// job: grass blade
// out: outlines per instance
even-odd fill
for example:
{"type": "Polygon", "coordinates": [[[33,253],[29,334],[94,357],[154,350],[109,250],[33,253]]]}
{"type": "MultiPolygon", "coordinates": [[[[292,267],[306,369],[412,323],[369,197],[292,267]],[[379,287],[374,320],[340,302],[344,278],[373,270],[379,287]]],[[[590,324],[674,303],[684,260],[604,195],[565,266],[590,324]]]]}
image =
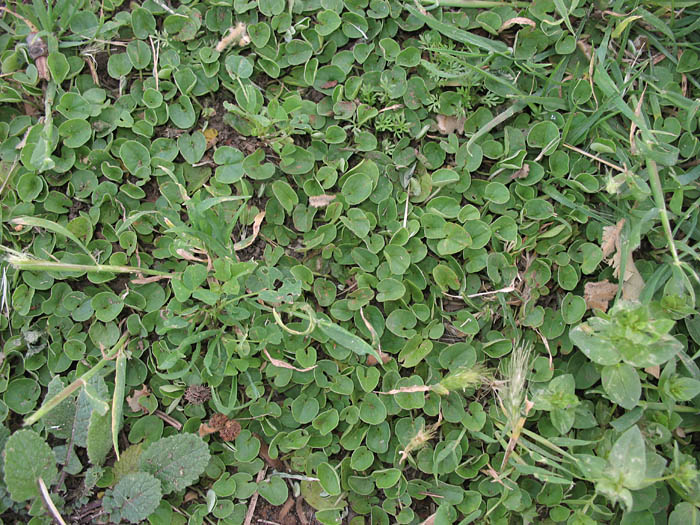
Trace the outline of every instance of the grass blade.
{"type": "Polygon", "coordinates": [[[65,237],[72,241],[97,264],[97,262],[86,246],[71,232],[66,228],[52,221],[36,217],[30,217],[24,216],[22,217],[18,217],[10,221],[12,224],[24,226],[37,227],[42,228],[65,237]]]}

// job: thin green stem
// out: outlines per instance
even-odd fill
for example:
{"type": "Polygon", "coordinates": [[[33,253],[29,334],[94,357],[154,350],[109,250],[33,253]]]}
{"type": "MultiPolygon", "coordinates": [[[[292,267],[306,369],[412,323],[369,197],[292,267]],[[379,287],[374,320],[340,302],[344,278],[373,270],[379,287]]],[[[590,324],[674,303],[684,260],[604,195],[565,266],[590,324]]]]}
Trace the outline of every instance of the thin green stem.
{"type": "MultiPolygon", "coordinates": [[[[652,402],[640,401],[639,404],[642,408],[649,409],[664,410],[668,410],[669,408],[666,404],[658,402],[652,402]]],[[[686,406],[675,404],[670,407],[672,411],[676,412],[687,413],[697,413],[698,411],[697,407],[686,406]]]]}
{"type": "Polygon", "coordinates": [[[87,384],[91,378],[109,362],[124,346],[127,340],[127,336],[125,333],[110,351],[103,355],[103,358],[89,370],[82,375],[65,388],[57,395],[43,405],[33,414],[24,420],[23,426],[30,426],[38,421],[71,395],[76,391],[87,384]]]}
{"type": "Polygon", "coordinates": [[[521,1],[507,1],[485,0],[421,0],[421,4],[425,6],[434,8],[441,7],[481,8],[489,8],[505,6],[523,8],[529,7],[532,3],[521,1]]]}
{"type": "Polygon", "coordinates": [[[526,105],[526,103],[522,101],[515,101],[512,105],[483,126],[475,133],[472,136],[467,143],[466,149],[469,153],[473,144],[481,137],[489,133],[492,129],[508,119],[523,109],[526,105]]]}
{"type": "Polygon", "coordinates": [[[139,273],[149,275],[171,277],[172,273],[145,268],[129,266],[111,265],[95,264],[97,265],[65,263],[33,259],[23,256],[17,256],[11,255],[7,257],[7,262],[19,270],[42,271],[57,271],[55,272],[68,271],[105,272],[112,273],[139,273]]]}
{"type": "Polygon", "coordinates": [[[646,162],[648,170],[650,185],[656,206],[659,210],[661,220],[664,231],[673,259],[675,265],[680,267],[681,263],[675,245],[673,238],[673,234],[670,223],[664,197],[657,166],[654,160],[647,158],[646,162]]]}

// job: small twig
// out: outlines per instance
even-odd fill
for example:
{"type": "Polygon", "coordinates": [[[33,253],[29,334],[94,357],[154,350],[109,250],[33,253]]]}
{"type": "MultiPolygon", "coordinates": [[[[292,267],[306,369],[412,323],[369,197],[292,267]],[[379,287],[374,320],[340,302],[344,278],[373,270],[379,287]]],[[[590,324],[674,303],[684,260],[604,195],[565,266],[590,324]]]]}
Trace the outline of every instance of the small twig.
{"type": "Polygon", "coordinates": [[[409,201],[410,193],[408,189],[407,188],[405,206],[403,222],[403,227],[406,228],[407,226],[408,213],[409,201]]]}
{"type": "Polygon", "coordinates": [[[178,421],[172,417],[162,411],[158,409],[153,413],[158,417],[179,431],[182,429],[183,425],[178,421]]]}
{"type": "Polygon", "coordinates": [[[287,472],[280,472],[274,469],[270,476],[276,476],[285,479],[292,479],[300,481],[304,481],[315,482],[320,480],[318,478],[302,475],[286,473],[287,472]]]}
{"type": "MultiPolygon", "coordinates": [[[[508,293],[512,292],[516,290],[516,288],[512,286],[507,287],[496,290],[489,291],[472,294],[466,295],[466,298],[474,298],[484,296],[492,295],[500,293],[508,293]]],[[[463,296],[451,294],[443,292],[443,296],[444,295],[450,298],[457,299],[463,299],[463,296]]]]}
{"type": "Polygon", "coordinates": [[[281,525],[280,523],[268,520],[262,519],[257,519],[258,524],[259,523],[262,523],[270,525],[281,525]]]}
{"type": "Polygon", "coordinates": [[[382,112],[394,110],[403,108],[404,106],[403,104],[397,103],[399,104],[394,104],[390,106],[384,108],[378,111],[378,113],[382,113],[382,112]]]}
{"type": "Polygon", "coordinates": [[[152,35],[149,35],[149,40],[153,55],[154,66],[153,67],[153,76],[155,80],[155,88],[158,92],[159,88],[158,65],[159,55],[160,41],[158,41],[157,49],[154,45],[152,35]]]}
{"type": "Polygon", "coordinates": [[[586,156],[603,164],[622,173],[627,173],[628,170],[603,159],[597,156],[587,152],[577,147],[564,143],[563,146],[585,156],[586,156]]]}
{"type": "Polygon", "coordinates": [[[176,14],[176,13],[173,9],[168,6],[161,0],[151,0],[160,7],[165,10],[170,14],[176,14]]]}
{"type": "Polygon", "coordinates": [[[38,479],[38,484],[42,500],[49,514],[53,517],[54,521],[61,525],[67,525],[53,502],[43,479],[40,476],[38,479]]]}
{"type": "MultiPolygon", "coordinates": [[[[257,490],[256,490],[251,497],[247,512],[244,521],[244,525],[250,525],[256,507],[259,494],[257,490]]],[[[267,466],[265,466],[258,474],[256,478],[256,483],[260,483],[264,478],[267,471],[267,466]]]]}
{"type": "Polygon", "coordinates": [[[537,328],[534,329],[542,341],[547,351],[548,355],[549,363],[549,367],[550,371],[554,371],[553,362],[553,358],[549,344],[547,340],[537,328]]]}
{"type": "Polygon", "coordinates": [[[30,21],[23,16],[16,13],[4,6],[0,6],[0,11],[4,11],[14,16],[24,22],[28,26],[31,31],[35,33],[39,32],[38,28],[30,21]]]}
{"type": "Polygon", "coordinates": [[[304,511],[303,505],[303,501],[304,501],[302,497],[297,497],[295,504],[295,508],[299,519],[302,525],[308,525],[308,519],[304,511]]]}
{"type": "Polygon", "coordinates": [[[289,513],[294,505],[295,501],[293,497],[290,496],[280,510],[278,514],[278,520],[283,521],[284,519],[289,513]]]}
{"type": "Polygon", "coordinates": [[[90,54],[84,54],[83,59],[87,64],[92,78],[94,83],[100,87],[99,78],[95,65],[95,61],[94,57],[90,54]]]}

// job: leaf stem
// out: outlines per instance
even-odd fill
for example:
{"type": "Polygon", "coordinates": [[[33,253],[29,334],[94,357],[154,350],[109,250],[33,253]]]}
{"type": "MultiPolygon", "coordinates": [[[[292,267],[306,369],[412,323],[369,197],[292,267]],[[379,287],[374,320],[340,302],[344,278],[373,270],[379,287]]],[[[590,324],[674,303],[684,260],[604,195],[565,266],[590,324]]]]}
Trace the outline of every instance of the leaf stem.
{"type": "Polygon", "coordinates": [[[483,126],[481,126],[477,132],[473,134],[467,143],[466,148],[467,152],[471,152],[471,147],[477,140],[491,131],[492,129],[508,119],[523,109],[526,105],[526,103],[522,101],[516,101],[509,107],[483,126]]]}
{"type": "Polygon", "coordinates": [[[78,264],[57,262],[34,259],[24,256],[11,255],[7,257],[7,262],[16,268],[21,270],[40,271],[74,271],[120,273],[139,273],[148,275],[167,276],[171,276],[171,273],[145,268],[129,266],[112,265],[94,264],[96,265],[84,264],[78,264]]]}
{"type": "Polygon", "coordinates": [[[86,385],[88,381],[112,359],[124,346],[127,340],[127,336],[125,333],[110,351],[103,355],[103,358],[89,370],[66,387],[57,395],[53,397],[24,421],[23,426],[30,426],[38,421],[50,412],[77,390],[86,385]]]}
{"type": "Polygon", "coordinates": [[[655,201],[656,206],[659,210],[660,217],[666,238],[670,248],[675,266],[681,266],[681,262],[678,256],[674,241],[664,197],[656,162],[648,157],[646,161],[652,193],[655,201]]]}
{"type": "Polygon", "coordinates": [[[520,1],[508,1],[486,0],[420,0],[420,3],[425,6],[430,8],[447,7],[476,8],[489,8],[505,6],[525,8],[531,6],[530,2],[520,1]]]}
{"type": "MultiPolygon", "coordinates": [[[[657,402],[652,402],[640,401],[639,404],[642,408],[648,409],[663,410],[669,410],[669,406],[663,403],[657,402]]],[[[672,411],[676,412],[687,413],[697,413],[698,411],[697,407],[686,406],[675,404],[670,407],[672,411]]]]}

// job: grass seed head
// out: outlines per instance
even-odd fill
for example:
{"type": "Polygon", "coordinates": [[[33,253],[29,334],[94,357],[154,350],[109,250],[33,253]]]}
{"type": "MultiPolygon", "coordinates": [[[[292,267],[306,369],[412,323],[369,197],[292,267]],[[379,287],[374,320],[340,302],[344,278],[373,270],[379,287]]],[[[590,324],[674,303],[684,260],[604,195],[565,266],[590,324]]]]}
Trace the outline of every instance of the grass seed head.
{"type": "Polygon", "coordinates": [[[514,425],[519,418],[523,404],[526,398],[527,386],[527,377],[530,367],[530,361],[532,345],[528,343],[524,344],[520,343],[515,345],[510,360],[506,366],[503,373],[504,377],[497,391],[502,409],[510,424],[514,425]]]}
{"type": "Polygon", "coordinates": [[[407,459],[411,453],[421,449],[435,436],[439,423],[428,426],[423,426],[413,438],[409,442],[401,452],[400,463],[401,463],[407,459]]]}
{"type": "Polygon", "coordinates": [[[441,395],[447,395],[450,391],[463,390],[469,388],[478,387],[485,383],[492,382],[492,375],[484,365],[479,363],[471,367],[461,367],[453,373],[445,377],[439,384],[434,387],[434,391],[441,395]]]}

